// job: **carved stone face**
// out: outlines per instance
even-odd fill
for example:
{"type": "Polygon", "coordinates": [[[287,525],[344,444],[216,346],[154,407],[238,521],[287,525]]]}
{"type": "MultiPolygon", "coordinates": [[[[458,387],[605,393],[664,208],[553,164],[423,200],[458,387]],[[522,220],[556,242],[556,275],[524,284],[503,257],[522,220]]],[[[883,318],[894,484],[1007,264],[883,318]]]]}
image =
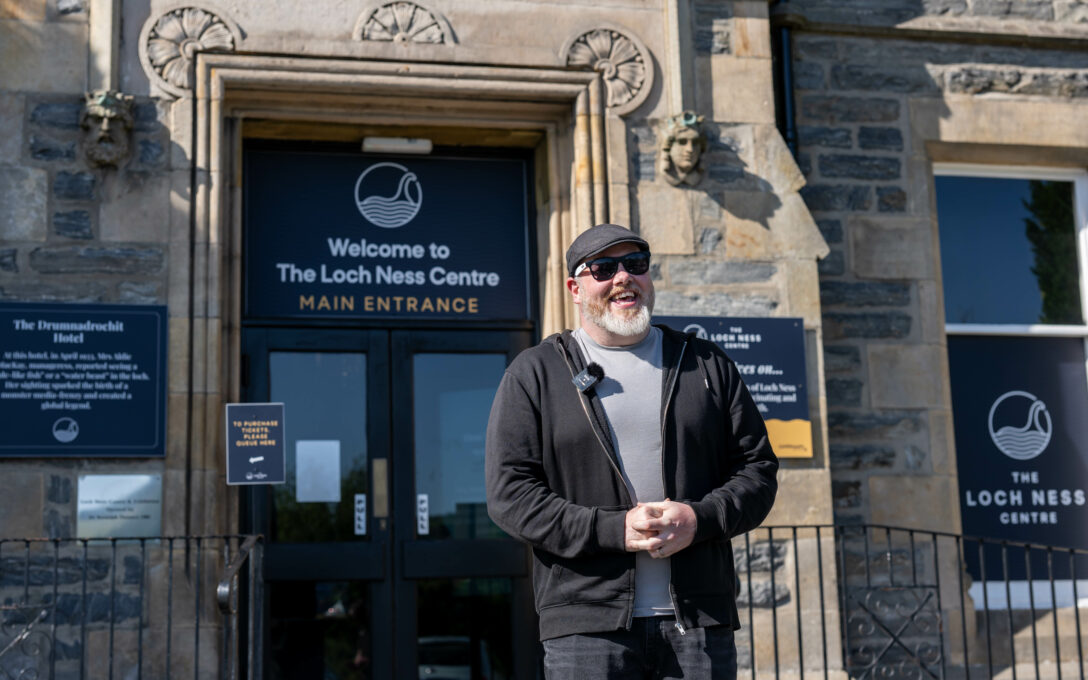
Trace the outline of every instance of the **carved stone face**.
{"type": "Polygon", "coordinates": [[[133,106],[133,97],[114,91],[102,90],[86,94],[84,108],[81,115],[80,124],[84,132],[82,139],[84,153],[87,160],[92,166],[119,166],[129,155],[130,143],[129,134],[134,122],[132,110],[133,106]]]}
{"type": "Polygon", "coordinates": [[[130,145],[128,127],[120,116],[101,111],[89,111],[82,119],[84,151],[88,160],[92,165],[105,166],[116,166],[128,156],[130,145]]]}
{"type": "Polygon", "coordinates": [[[691,128],[683,128],[676,132],[668,151],[669,157],[678,173],[683,175],[692,171],[698,163],[701,152],[701,144],[699,132],[691,128]]]}

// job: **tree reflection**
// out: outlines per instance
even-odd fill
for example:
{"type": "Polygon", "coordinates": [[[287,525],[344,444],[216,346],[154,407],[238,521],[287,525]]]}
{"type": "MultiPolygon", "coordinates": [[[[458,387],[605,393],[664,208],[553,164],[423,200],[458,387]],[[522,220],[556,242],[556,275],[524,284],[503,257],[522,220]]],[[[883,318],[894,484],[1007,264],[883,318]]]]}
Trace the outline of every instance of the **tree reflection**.
{"type": "Polygon", "coordinates": [[[1024,219],[1026,235],[1032,246],[1034,265],[1031,270],[1036,277],[1042,297],[1042,308],[1038,322],[1046,324],[1082,324],[1082,320],[1078,265],[1074,223],[1072,184],[1068,182],[1030,180],[1030,199],[1022,202],[1032,216],[1024,219]]]}
{"type": "Polygon", "coordinates": [[[287,483],[274,487],[274,511],[272,532],[278,542],[328,542],[357,539],[354,533],[354,494],[364,492],[367,487],[367,465],[363,456],[361,460],[356,462],[341,480],[341,499],[340,503],[298,502],[296,496],[296,479],[293,473],[288,475],[287,483]]]}

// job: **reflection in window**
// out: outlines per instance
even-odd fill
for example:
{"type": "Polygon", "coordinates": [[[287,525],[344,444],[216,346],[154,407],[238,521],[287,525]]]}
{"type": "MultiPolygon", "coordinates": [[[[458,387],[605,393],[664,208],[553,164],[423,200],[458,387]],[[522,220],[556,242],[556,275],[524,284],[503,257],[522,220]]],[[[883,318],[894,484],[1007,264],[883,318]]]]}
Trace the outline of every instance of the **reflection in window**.
{"type": "Polygon", "coordinates": [[[369,629],[370,607],[366,582],[320,582],[300,581],[296,582],[274,582],[269,584],[270,622],[269,640],[270,646],[268,676],[274,680],[366,680],[371,677],[372,643],[369,629]]]}
{"type": "Polygon", "coordinates": [[[511,621],[511,585],[509,579],[478,579],[422,580],[418,582],[418,624],[419,636],[417,649],[420,677],[457,678],[479,678],[483,680],[508,680],[513,674],[513,641],[511,621]]]}
{"type": "Polygon", "coordinates": [[[495,538],[505,536],[487,517],[484,483],[484,446],[487,422],[492,402],[506,365],[504,354],[434,354],[415,354],[413,365],[416,494],[427,494],[429,509],[429,538],[495,538]]]}
{"type": "Polygon", "coordinates": [[[270,357],[270,401],[285,403],[286,484],[273,487],[273,538],[278,541],[305,542],[356,540],[354,495],[367,492],[366,395],[366,355],[359,353],[303,352],[271,352],[270,357]],[[314,498],[330,497],[330,483],[332,495],[339,495],[339,502],[323,502],[314,498]],[[303,467],[299,466],[299,441],[303,443],[303,467]]]}
{"type": "Polygon", "coordinates": [[[1073,182],[983,177],[937,176],[935,180],[946,315],[947,323],[1006,324],[1082,324],[1073,199],[1073,182]]]}

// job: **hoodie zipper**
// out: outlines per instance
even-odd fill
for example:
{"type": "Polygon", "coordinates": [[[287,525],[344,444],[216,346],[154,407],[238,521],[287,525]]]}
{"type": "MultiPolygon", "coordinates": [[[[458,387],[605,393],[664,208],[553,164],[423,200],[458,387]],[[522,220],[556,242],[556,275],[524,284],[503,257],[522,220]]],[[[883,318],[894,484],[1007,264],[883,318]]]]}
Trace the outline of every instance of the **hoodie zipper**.
{"type": "MultiPolygon", "coordinates": [[[[594,422],[587,405],[588,398],[583,393],[579,391],[578,398],[591,429],[594,433],[601,447],[603,453],[625,489],[628,493],[629,497],[627,505],[631,507],[632,492],[622,474],[616,462],[613,458],[603,440],[600,432],[594,422]]],[[[557,340],[556,349],[568,367],[572,380],[575,376],[574,368],[561,342],[557,340]]],[[[633,617],[634,574],[632,569],[631,576],[631,590],[632,596],[631,605],[628,610],[628,615],[626,625],[627,630],[630,630],[633,617]]]]}
{"type": "MultiPolygon", "coordinates": [[[[662,411],[661,430],[661,443],[662,449],[661,464],[662,498],[668,498],[665,482],[665,429],[668,411],[680,372],[680,368],[688,343],[685,339],[676,364],[676,370],[671,379],[666,395],[666,401],[662,411]]],[[[681,636],[686,635],[686,629],[682,624],[672,582],[670,564],[670,577],[668,587],[672,606],[674,611],[675,625],[681,636]]]]}
{"type": "MultiPolygon", "coordinates": [[[[586,404],[587,399],[583,393],[579,392],[579,402],[582,407],[590,426],[596,437],[606,458],[630,496],[630,491],[617,464],[610,454],[595,424],[586,404]]],[[[562,348],[557,345],[556,350],[561,356],[568,367],[572,380],[575,375],[574,368],[562,348]]],[[[630,497],[627,504],[630,505],[630,497]]]]}

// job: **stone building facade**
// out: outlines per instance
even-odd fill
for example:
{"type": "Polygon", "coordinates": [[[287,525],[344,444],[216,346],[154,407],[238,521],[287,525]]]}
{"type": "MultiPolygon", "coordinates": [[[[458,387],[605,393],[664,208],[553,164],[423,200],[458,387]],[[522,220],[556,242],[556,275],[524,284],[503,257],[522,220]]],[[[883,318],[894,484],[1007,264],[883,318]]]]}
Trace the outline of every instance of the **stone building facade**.
{"type": "MultiPolygon", "coordinates": [[[[266,3],[91,0],[0,0],[0,302],[163,305],[168,317],[165,456],[151,459],[11,457],[0,462],[0,537],[75,536],[80,475],[161,474],[162,535],[225,534],[261,530],[253,493],[225,483],[224,405],[253,399],[254,352],[274,352],[274,332],[289,327],[300,347],[324,332],[511,331],[536,339],[577,322],[564,288],[563,252],[577,234],[599,221],[629,225],[652,244],[658,314],[802,319],[813,456],[783,460],[779,500],[768,522],[777,525],[884,524],[957,533],[961,524],[933,175],[935,162],[1083,168],[1087,165],[1088,5],[1076,0],[889,0],[878,2],[814,0],[612,0],[584,5],[555,0],[344,3],[332,0],[266,3]],[[422,138],[451,153],[517,155],[531,170],[527,256],[532,312],[509,324],[381,317],[257,319],[246,313],[247,242],[259,236],[247,222],[247,154],[250,148],[356,147],[366,138],[422,138]],[[677,125],[697,130],[702,148],[690,172],[668,165],[670,133],[677,125]]],[[[367,469],[372,521],[387,529],[376,499],[393,497],[392,518],[413,518],[415,495],[387,470],[409,453],[394,450],[367,469]]],[[[376,596],[397,599],[399,585],[376,596]]]]}
{"type": "MultiPolygon", "coordinates": [[[[3,294],[7,301],[166,304],[170,311],[169,450],[164,461],[142,467],[164,471],[168,505],[187,497],[188,517],[173,506],[164,513],[164,531],[227,529],[233,523],[221,481],[221,406],[237,388],[237,362],[229,353],[237,293],[230,286],[230,188],[220,176],[236,163],[223,139],[223,72],[247,82],[322,44],[318,66],[374,63],[381,57],[434,65],[427,87],[457,91],[444,83],[481,82],[464,89],[483,100],[571,100],[555,119],[557,149],[538,143],[536,162],[545,167],[537,200],[542,275],[539,334],[573,323],[574,316],[560,289],[562,245],[587,224],[607,218],[636,226],[655,246],[660,313],[804,317],[812,386],[819,385],[819,314],[815,266],[826,247],[799,194],[804,181],[775,127],[768,13],[762,2],[685,7],[681,18],[655,3],[600,8],[598,24],[623,17],[630,30],[611,29],[593,61],[608,60],[610,51],[630,50],[645,67],[633,84],[603,75],[605,89],[597,92],[596,71],[575,59],[570,45],[594,35],[589,19],[550,5],[471,12],[459,29],[440,20],[442,35],[392,40],[342,32],[360,17],[330,17],[301,25],[286,15],[171,8],[161,5],[125,9],[123,21],[110,23],[88,2],[15,2],[5,5],[6,64],[4,79],[3,294]],[[687,108],[706,111],[705,177],[697,187],[667,185],[658,170],[660,123],[687,108]],[[81,126],[85,93],[108,88],[132,96],[129,154],[117,165],[95,165],[86,155],[88,133],[81,126]],[[187,21],[215,38],[203,49],[200,35],[168,38],[189,50],[159,64],[149,47],[161,31],[184,31],[187,21]],[[553,82],[523,96],[517,91],[538,78],[516,69],[547,67],[553,82]],[[519,11],[555,17],[544,34],[519,11]]],[[[9,473],[31,475],[19,488],[30,495],[5,535],[71,535],[72,517],[24,511],[44,506],[43,484],[70,484],[73,469],[114,469],[115,463],[9,462],[9,473]]],[[[257,106],[298,112],[303,96],[280,93],[313,89],[301,75],[310,65],[299,61],[272,75],[257,106]]],[[[796,521],[827,521],[826,503],[815,494],[815,509],[798,511],[796,521]]],[[[819,458],[799,470],[821,470],[826,488],[825,444],[818,442],[819,458]]],[[[360,80],[387,78],[395,92],[397,67],[359,76],[360,80]]],[[[822,413],[821,390],[811,390],[813,412],[822,413]]],[[[525,145],[515,132],[498,144],[525,145]]],[[[247,96],[264,82],[237,86],[247,96]]],[[[523,127],[542,129],[534,112],[523,127]]],[[[459,98],[449,108],[473,108],[459,98]]],[[[495,113],[463,126],[471,130],[495,113]]]]}
{"type": "Polygon", "coordinates": [[[798,160],[808,182],[801,192],[831,250],[819,264],[832,475],[837,523],[870,522],[956,531],[960,528],[934,186],[935,163],[1083,168],[1085,138],[1079,123],[1085,95],[1085,7],[1078,3],[1044,2],[861,3],[856,5],[800,1],[779,4],[778,25],[793,27],[798,160]]]}

